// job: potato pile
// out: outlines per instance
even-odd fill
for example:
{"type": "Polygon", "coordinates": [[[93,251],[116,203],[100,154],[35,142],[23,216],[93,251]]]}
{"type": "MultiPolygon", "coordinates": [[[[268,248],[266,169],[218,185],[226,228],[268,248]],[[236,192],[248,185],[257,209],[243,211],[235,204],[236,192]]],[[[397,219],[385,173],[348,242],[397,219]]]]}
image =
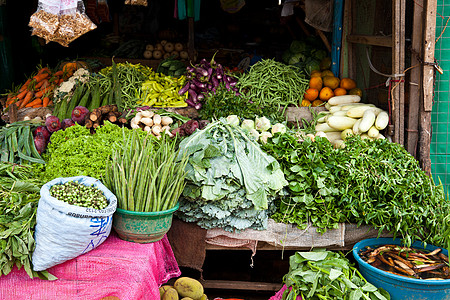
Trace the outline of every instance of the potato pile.
{"type": "Polygon", "coordinates": [[[194,279],[187,277],[181,277],[175,281],[174,286],[166,285],[159,288],[161,300],[207,300],[208,298],[204,293],[204,289],[200,282],[194,279]]]}
{"type": "Polygon", "coordinates": [[[182,60],[188,59],[188,52],[184,50],[185,46],[181,43],[173,43],[166,40],[162,40],[161,42],[154,45],[150,44],[147,44],[143,55],[145,59],[165,59],[170,57],[179,58],[182,60]]]}

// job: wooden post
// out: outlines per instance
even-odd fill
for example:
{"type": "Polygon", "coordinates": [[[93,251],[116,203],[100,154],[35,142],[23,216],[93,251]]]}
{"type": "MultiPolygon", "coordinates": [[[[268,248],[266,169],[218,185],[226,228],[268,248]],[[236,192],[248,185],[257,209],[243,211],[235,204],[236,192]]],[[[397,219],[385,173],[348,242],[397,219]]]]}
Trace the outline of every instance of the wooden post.
{"type": "Polygon", "coordinates": [[[407,151],[417,159],[417,150],[419,135],[418,131],[419,127],[419,114],[421,103],[421,81],[422,67],[416,55],[421,55],[422,50],[423,18],[423,1],[417,0],[414,4],[413,26],[412,37],[412,46],[411,65],[413,68],[411,69],[409,87],[409,108],[406,146],[407,151]]]}
{"type": "Polygon", "coordinates": [[[424,63],[423,68],[423,79],[422,83],[423,93],[423,102],[420,108],[420,145],[419,149],[420,153],[420,161],[422,168],[427,174],[431,175],[430,145],[431,143],[431,114],[433,97],[434,79],[434,66],[426,63],[434,63],[435,39],[436,17],[437,0],[427,0],[424,9],[425,17],[424,21],[423,44],[423,59],[424,63]]]}
{"type": "MultiPolygon", "coordinates": [[[[392,30],[393,34],[392,57],[392,70],[393,74],[403,74],[404,70],[405,52],[404,50],[405,46],[405,17],[406,5],[405,0],[394,0],[392,9],[393,13],[392,30]]],[[[395,87],[392,93],[391,105],[392,107],[392,113],[394,124],[394,142],[404,145],[404,82],[392,82],[392,87],[395,87]]],[[[403,80],[405,77],[397,77],[396,80],[403,80]]]]}
{"type": "Polygon", "coordinates": [[[189,60],[193,62],[195,62],[195,50],[194,41],[195,37],[194,26],[194,18],[192,17],[188,17],[188,52],[189,60]]]}

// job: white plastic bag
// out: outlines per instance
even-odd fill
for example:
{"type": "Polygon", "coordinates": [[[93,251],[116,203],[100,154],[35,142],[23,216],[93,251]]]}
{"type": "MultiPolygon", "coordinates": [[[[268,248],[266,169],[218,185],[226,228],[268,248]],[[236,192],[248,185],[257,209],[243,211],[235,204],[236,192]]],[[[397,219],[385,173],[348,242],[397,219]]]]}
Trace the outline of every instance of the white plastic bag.
{"type": "Polygon", "coordinates": [[[74,258],[80,255],[88,252],[103,243],[109,235],[111,230],[113,213],[116,211],[117,203],[117,198],[97,179],[91,177],[81,176],[76,177],[58,178],[51,181],[42,186],[40,193],[41,197],[38,205],[35,232],[36,247],[32,257],[33,271],[41,271],[74,258]],[[101,210],[71,205],[63,201],[58,200],[50,195],[50,187],[56,184],[63,184],[69,181],[77,181],[82,184],[89,186],[93,185],[102,191],[107,199],[108,205],[105,209],[101,210]]]}
{"type": "Polygon", "coordinates": [[[32,34],[45,39],[47,43],[51,40],[51,38],[54,34],[58,28],[59,24],[59,14],[61,5],[60,0],[40,0],[38,3],[38,9],[30,18],[29,26],[33,28],[32,34]]]}

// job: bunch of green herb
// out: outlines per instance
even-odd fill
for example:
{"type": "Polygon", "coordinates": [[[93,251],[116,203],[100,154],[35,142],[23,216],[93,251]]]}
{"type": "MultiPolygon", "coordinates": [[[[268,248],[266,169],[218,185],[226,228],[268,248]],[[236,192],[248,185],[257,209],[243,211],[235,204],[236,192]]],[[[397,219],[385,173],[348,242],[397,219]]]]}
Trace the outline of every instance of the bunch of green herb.
{"type": "Polygon", "coordinates": [[[342,253],[338,253],[322,250],[317,250],[310,252],[298,252],[294,255],[290,257],[290,266],[289,273],[285,275],[283,280],[288,288],[283,295],[283,300],[295,300],[298,295],[305,299],[317,300],[324,299],[347,299],[356,300],[360,299],[387,300],[391,299],[389,293],[382,289],[377,288],[371,284],[361,275],[357,269],[352,266],[342,253]]]}
{"type": "Polygon", "coordinates": [[[27,165],[18,165],[2,162],[0,164],[0,276],[9,274],[15,264],[19,269],[23,267],[31,278],[35,277],[52,280],[57,279],[46,271],[40,272],[36,272],[32,270],[32,254],[35,248],[34,229],[36,222],[36,215],[37,205],[40,197],[39,192],[42,183],[38,176],[39,174],[33,166],[27,165]]]}
{"type": "Polygon", "coordinates": [[[172,208],[176,205],[185,185],[185,168],[187,161],[186,155],[177,161],[178,152],[176,149],[176,139],[170,139],[166,134],[159,140],[150,134],[146,139],[141,139],[137,134],[133,133],[114,153],[112,157],[112,161],[107,164],[107,170],[104,184],[117,196],[119,208],[133,211],[148,212],[164,211],[172,208]]]}
{"type": "Polygon", "coordinates": [[[339,172],[334,166],[340,158],[339,153],[328,140],[319,138],[315,143],[308,139],[301,143],[295,135],[287,133],[285,134],[277,134],[261,148],[274,157],[280,164],[286,179],[290,183],[287,187],[288,195],[276,201],[277,211],[270,217],[278,222],[297,224],[301,229],[305,229],[310,222],[317,227],[317,231],[322,233],[329,229],[338,228],[338,224],[348,219],[342,210],[339,202],[341,194],[346,188],[342,184],[339,172]]]}
{"type": "Polygon", "coordinates": [[[209,93],[206,97],[206,101],[199,112],[201,119],[213,120],[213,119],[217,120],[221,118],[225,118],[230,115],[237,115],[245,119],[253,119],[258,116],[266,116],[274,122],[283,122],[285,118],[283,110],[277,106],[268,106],[260,105],[252,101],[252,98],[241,96],[243,95],[236,95],[236,92],[227,89],[224,85],[220,85],[214,93],[209,93]]]}
{"type": "Polygon", "coordinates": [[[275,221],[296,224],[303,228],[309,220],[322,233],[328,228],[336,228],[339,222],[346,222],[369,225],[379,230],[380,235],[384,230],[400,237],[408,247],[415,240],[447,248],[450,246],[450,220],[448,216],[450,211],[450,203],[445,199],[442,186],[436,186],[431,178],[424,173],[415,159],[400,145],[384,140],[368,141],[357,137],[347,138],[345,149],[336,149],[324,138],[316,138],[315,143],[307,139],[301,143],[293,136],[288,134],[276,135],[262,148],[278,160],[289,184],[288,188],[289,196],[276,202],[278,210],[272,217],[275,221]]]}
{"type": "MultiPolygon", "coordinates": [[[[100,179],[105,175],[106,166],[106,162],[110,161],[114,148],[123,142],[124,138],[128,136],[133,131],[129,129],[120,127],[109,122],[105,122],[105,124],[97,129],[95,134],[91,135],[89,130],[82,126],[77,125],[55,132],[51,137],[51,142],[47,148],[47,152],[44,158],[47,162],[43,176],[48,181],[60,177],[67,177],[84,175],[100,179]]],[[[146,136],[146,132],[138,130],[138,134],[142,137],[146,136]]]]}

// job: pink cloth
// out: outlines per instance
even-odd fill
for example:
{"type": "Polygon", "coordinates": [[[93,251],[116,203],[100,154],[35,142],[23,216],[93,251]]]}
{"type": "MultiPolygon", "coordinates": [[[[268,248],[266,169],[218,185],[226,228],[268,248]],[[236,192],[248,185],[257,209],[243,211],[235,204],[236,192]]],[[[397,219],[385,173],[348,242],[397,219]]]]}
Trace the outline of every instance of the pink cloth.
{"type": "Polygon", "coordinates": [[[170,245],[166,236],[158,242],[146,244],[133,243],[122,240],[112,231],[108,239],[96,249],[69,261],[51,268],[48,270],[59,279],[54,281],[47,281],[36,278],[31,280],[23,269],[18,271],[16,267],[9,275],[0,277],[0,299],[29,300],[47,300],[60,299],[83,300],[96,300],[108,296],[115,296],[122,300],[148,299],[152,300],[160,298],[158,287],[170,279],[181,275],[170,245]]]}
{"type": "MultiPolygon", "coordinates": [[[[283,286],[275,295],[268,299],[271,300],[282,300],[283,295],[284,291],[288,288],[286,287],[288,286],[284,285],[283,286]]],[[[302,297],[297,295],[296,300],[302,300],[302,297]]]]}

